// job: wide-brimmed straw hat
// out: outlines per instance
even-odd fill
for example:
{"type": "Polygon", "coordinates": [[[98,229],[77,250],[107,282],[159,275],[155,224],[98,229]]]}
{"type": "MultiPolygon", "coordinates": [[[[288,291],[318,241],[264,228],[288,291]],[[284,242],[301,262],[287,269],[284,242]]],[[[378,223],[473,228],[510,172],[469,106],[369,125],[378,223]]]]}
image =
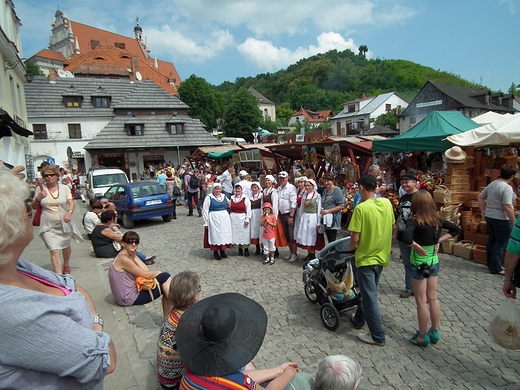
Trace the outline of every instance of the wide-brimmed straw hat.
{"type": "Polygon", "coordinates": [[[445,155],[448,160],[455,161],[464,161],[467,155],[466,152],[462,150],[459,146],[455,146],[451,148],[447,150],[446,149],[445,155]]]}
{"type": "Polygon", "coordinates": [[[209,376],[225,376],[237,371],[251,361],[257,354],[263,342],[267,326],[267,314],[261,305],[249,298],[237,293],[225,293],[205,298],[189,308],[182,316],[179,322],[176,333],[177,347],[184,363],[191,371],[198,375],[209,376]]]}

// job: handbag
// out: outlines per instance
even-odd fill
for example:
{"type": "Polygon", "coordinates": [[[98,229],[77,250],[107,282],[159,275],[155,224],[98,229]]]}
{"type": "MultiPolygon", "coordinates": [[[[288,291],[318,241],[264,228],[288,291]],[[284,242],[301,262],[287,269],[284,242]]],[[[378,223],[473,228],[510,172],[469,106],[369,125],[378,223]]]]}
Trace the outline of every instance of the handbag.
{"type": "MultiPolygon", "coordinates": [[[[32,225],[35,226],[40,226],[41,222],[41,218],[42,210],[41,205],[39,202],[36,208],[36,211],[33,218],[32,225]]],[[[44,186],[40,185],[40,191],[43,191],[43,187],[44,186]]]]}
{"type": "Polygon", "coordinates": [[[147,290],[150,294],[152,301],[154,301],[154,297],[152,291],[157,287],[159,292],[159,296],[161,293],[161,289],[160,284],[156,278],[147,278],[140,276],[136,276],[135,281],[138,291],[142,291],[147,290]]]}

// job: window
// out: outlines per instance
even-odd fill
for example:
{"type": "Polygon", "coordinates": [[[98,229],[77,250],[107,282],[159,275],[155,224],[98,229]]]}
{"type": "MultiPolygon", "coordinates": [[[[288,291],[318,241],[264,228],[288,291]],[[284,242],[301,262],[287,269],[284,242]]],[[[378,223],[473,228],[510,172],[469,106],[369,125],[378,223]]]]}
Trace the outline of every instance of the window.
{"type": "Polygon", "coordinates": [[[391,111],[392,107],[391,109],[391,104],[386,104],[385,107],[385,111],[387,112],[391,111]]]}
{"type": "Polygon", "coordinates": [[[69,138],[70,139],[80,139],[82,138],[81,129],[81,125],[79,124],[68,124],[69,138]]]}
{"type": "Polygon", "coordinates": [[[411,124],[415,124],[416,122],[416,118],[415,116],[411,116],[410,119],[409,123],[411,124]]]}
{"type": "Polygon", "coordinates": [[[110,107],[110,98],[108,97],[94,97],[93,100],[94,107],[99,108],[106,108],[110,107]]]}
{"type": "Polygon", "coordinates": [[[167,126],[169,134],[174,135],[178,135],[183,134],[184,129],[183,128],[183,124],[167,124],[167,126]]]}
{"type": "Polygon", "coordinates": [[[126,125],[127,134],[130,136],[142,136],[143,134],[143,132],[144,124],[137,124],[133,125],[126,125]]]}
{"type": "Polygon", "coordinates": [[[351,104],[353,105],[348,105],[347,110],[349,112],[355,112],[355,105],[351,104]]]}
{"type": "Polygon", "coordinates": [[[76,108],[81,107],[81,97],[79,96],[65,96],[64,99],[65,107],[70,108],[76,108]]]}
{"type": "Polygon", "coordinates": [[[33,124],[33,127],[34,139],[48,139],[46,124],[33,124]]]}

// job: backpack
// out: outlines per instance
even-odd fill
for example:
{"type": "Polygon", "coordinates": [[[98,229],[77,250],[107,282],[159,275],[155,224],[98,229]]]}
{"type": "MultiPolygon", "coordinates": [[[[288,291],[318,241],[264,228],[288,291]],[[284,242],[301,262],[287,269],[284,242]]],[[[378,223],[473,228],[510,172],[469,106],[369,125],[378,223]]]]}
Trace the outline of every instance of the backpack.
{"type": "Polygon", "coordinates": [[[199,189],[201,184],[201,182],[199,178],[194,174],[192,174],[191,176],[190,174],[189,187],[192,189],[199,189]]]}
{"type": "Polygon", "coordinates": [[[180,188],[176,185],[174,184],[172,191],[173,198],[177,198],[181,196],[181,192],[180,188]]]}

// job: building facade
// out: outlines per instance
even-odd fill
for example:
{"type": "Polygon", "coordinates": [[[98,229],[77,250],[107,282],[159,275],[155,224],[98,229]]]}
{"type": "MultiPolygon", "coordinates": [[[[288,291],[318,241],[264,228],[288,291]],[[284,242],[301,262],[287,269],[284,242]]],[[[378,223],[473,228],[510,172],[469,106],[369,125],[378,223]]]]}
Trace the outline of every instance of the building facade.
{"type": "MultiPolygon", "coordinates": [[[[0,1],[0,52],[3,67],[0,74],[0,159],[13,165],[25,165],[31,159],[30,146],[27,137],[32,134],[27,128],[27,113],[25,101],[24,83],[26,79],[26,70],[22,60],[22,52],[20,32],[21,22],[15,11],[13,1],[0,1]]],[[[30,176],[33,172],[27,172],[30,176]]]]}

